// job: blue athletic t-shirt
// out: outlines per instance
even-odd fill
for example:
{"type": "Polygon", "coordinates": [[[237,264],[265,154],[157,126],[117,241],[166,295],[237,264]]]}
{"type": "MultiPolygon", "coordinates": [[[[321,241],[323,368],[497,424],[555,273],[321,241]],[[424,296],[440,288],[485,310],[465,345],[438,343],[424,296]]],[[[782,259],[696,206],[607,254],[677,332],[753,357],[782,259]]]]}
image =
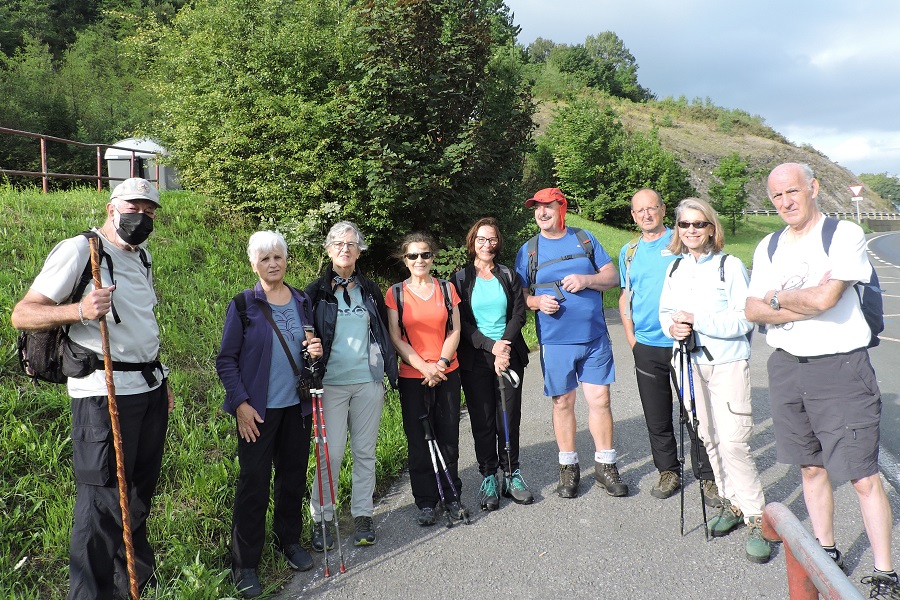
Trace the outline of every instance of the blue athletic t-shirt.
{"type": "Polygon", "coordinates": [[[330,385],[347,385],[371,382],[375,380],[370,369],[370,337],[369,314],[363,305],[363,300],[359,286],[355,286],[348,291],[351,302],[349,306],[345,303],[342,292],[335,294],[338,307],[334,338],[323,383],[330,385]]]}
{"type": "Polygon", "coordinates": [[[507,297],[497,277],[487,280],[476,277],[471,299],[471,306],[478,330],[487,337],[496,341],[501,339],[506,327],[507,297]]]}
{"type": "MultiPolygon", "coordinates": [[[[631,308],[636,340],[641,344],[658,347],[670,347],[673,341],[663,333],[659,320],[659,303],[668,265],[676,259],[667,248],[673,233],[668,227],[665,234],[658,239],[650,242],[640,240],[633,258],[629,274],[633,293],[633,300],[631,308]]],[[[619,256],[620,285],[624,291],[626,287],[626,276],[625,259],[628,243],[621,250],[619,256]]]]}
{"type": "MultiPolygon", "coordinates": [[[[284,408],[298,404],[300,400],[296,388],[296,376],[281,344],[276,333],[272,330],[272,357],[269,378],[267,408],[284,408]]],[[[272,310],[272,316],[291,352],[296,364],[302,369],[301,350],[305,335],[295,301],[292,297],[289,303],[280,306],[269,303],[272,310]]]]}
{"type": "MultiPolygon", "coordinates": [[[[565,299],[560,305],[560,310],[551,315],[536,311],[536,327],[538,339],[541,344],[579,344],[588,342],[606,334],[607,330],[603,309],[602,293],[592,289],[585,289],[574,294],[560,289],[565,299]]],[[[571,228],[567,228],[566,235],[558,239],[549,239],[538,234],[538,265],[566,255],[575,255],[572,259],[556,262],[537,271],[535,283],[547,283],[560,280],[571,274],[596,274],[595,270],[582,245],[571,228]]],[[[518,250],[514,267],[526,289],[530,288],[527,243],[518,250]]],[[[591,233],[585,231],[593,245],[594,260],[598,269],[611,262],[611,258],[591,233]]],[[[535,295],[549,294],[556,295],[553,287],[545,287],[534,290],[535,295]]]]}

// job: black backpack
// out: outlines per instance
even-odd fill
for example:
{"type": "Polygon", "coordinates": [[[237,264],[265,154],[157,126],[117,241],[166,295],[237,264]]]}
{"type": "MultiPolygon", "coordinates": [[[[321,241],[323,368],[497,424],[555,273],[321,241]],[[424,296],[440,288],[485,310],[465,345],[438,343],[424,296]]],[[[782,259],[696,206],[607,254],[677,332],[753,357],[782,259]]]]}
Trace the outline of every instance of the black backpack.
{"type": "MultiPolygon", "coordinates": [[[[24,372],[34,380],[40,380],[63,385],[69,377],[83,377],[102,367],[103,363],[99,360],[94,352],[71,341],[68,336],[70,324],[46,330],[36,331],[22,331],[18,337],[17,350],[20,365],[24,372]]],[[[71,295],[65,303],[74,303],[80,301],[88,284],[92,279],[91,263],[89,259],[71,295]]],[[[89,239],[97,239],[101,264],[105,259],[112,279],[113,269],[111,258],[103,249],[102,241],[95,231],[87,231],[79,234],[89,239]]],[[[141,259],[149,271],[150,264],[146,259],[146,255],[141,248],[141,259]]],[[[120,321],[113,308],[113,315],[116,322],[120,321]]]]}
{"type": "MultiPolygon", "coordinates": [[[[876,271],[870,261],[871,274],[868,283],[857,282],[853,286],[857,294],[862,312],[870,331],[870,340],[867,347],[871,348],[880,345],[879,335],[884,329],[883,294],[876,271]]],[[[831,243],[839,221],[832,217],[825,217],[822,229],[822,242],[825,253],[829,254],[831,243]]],[[[768,257],[771,262],[778,245],[778,240],[785,229],[781,229],[773,233],[767,248],[768,257]]]]}

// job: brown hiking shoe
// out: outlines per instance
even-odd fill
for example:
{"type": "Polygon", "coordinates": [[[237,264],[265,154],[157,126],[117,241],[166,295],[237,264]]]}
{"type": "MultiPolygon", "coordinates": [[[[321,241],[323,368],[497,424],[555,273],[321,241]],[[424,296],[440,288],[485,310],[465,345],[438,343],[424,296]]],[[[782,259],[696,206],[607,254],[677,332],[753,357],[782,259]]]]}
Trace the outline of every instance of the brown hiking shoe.
{"type": "Polygon", "coordinates": [[[662,471],[659,475],[659,479],[656,485],[654,485],[650,492],[653,497],[660,499],[665,499],[670,497],[678,491],[681,486],[679,474],[673,471],[662,471]]]}
{"type": "Polygon", "coordinates": [[[628,491],[628,487],[622,480],[615,464],[595,462],[595,478],[598,483],[605,488],[607,494],[617,497],[627,496],[628,491]]]}
{"type": "Polygon", "coordinates": [[[700,485],[703,496],[707,505],[714,508],[721,508],[723,505],[723,497],[719,494],[717,486],[714,480],[701,480],[700,485]]]}
{"type": "Polygon", "coordinates": [[[577,463],[568,465],[560,464],[560,468],[559,483],[557,489],[558,495],[563,498],[576,498],[580,479],[580,465],[577,463]]]}

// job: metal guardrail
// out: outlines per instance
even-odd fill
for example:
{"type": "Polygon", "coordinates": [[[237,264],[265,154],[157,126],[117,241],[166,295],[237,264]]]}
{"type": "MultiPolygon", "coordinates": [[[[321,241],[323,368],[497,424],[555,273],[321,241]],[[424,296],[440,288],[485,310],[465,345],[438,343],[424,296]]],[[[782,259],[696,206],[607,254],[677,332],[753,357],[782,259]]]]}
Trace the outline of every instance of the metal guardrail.
{"type": "MultiPolygon", "coordinates": [[[[822,211],[828,216],[843,219],[849,219],[856,220],[856,217],[883,220],[900,220],[900,212],[880,211],[860,212],[858,216],[855,211],[837,212],[822,211]]],[[[742,212],[748,215],[754,215],[777,216],[778,212],[774,210],[746,210],[742,212]]]]}
{"type": "Polygon", "coordinates": [[[766,539],[772,541],[782,541],[785,553],[789,595],[791,600],[816,600],[820,595],[827,600],[860,600],[864,598],[847,577],[835,563],[822,549],[818,542],[787,507],[781,503],[773,502],[766,505],[763,514],[762,532],[766,539]]]}
{"type": "MultiPolygon", "coordinates": [[[[91,144],[35,133],[0,127],[0,133],[23,137],[35,138],[40,140],[41,172],[4,169],[0,169],[0,174],[34,177],[40,177],[42,181],[42,189],[44,193],[48,192],[49,180],[54,178],[63,179],[78,179],[97,180],[97,191],[102,191],[103,182],[113,179],[120,179],[103,175],[103,159],[102,154],[108,147],[131,152],[130,165],[130,177],[135,176],[138,153],[147,153],[143,150],[113,145],[91,144]],[[52,173],[48,171],[47,162],[47,141],[56,142],[81,147],[95,149],[97,170],[96,174],[76,174],[52,173]]],[[[160,167],[156,164],[155,171],[155,178],[148,178],[149,181],[154,182],[159,186],[160,167]]]]}

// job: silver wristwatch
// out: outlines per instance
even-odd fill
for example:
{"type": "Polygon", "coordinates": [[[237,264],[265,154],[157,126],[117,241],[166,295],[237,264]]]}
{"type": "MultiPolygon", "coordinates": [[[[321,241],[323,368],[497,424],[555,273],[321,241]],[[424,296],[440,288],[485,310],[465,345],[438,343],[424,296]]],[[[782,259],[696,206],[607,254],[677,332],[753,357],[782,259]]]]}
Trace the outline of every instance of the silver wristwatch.
{"type": "Polygon", "coordinates": [[[780,310],[781,306],[778,300],[778,291],[776,291],[773,295],[769,302],[770,306],[773,310],[780,310]]]}

